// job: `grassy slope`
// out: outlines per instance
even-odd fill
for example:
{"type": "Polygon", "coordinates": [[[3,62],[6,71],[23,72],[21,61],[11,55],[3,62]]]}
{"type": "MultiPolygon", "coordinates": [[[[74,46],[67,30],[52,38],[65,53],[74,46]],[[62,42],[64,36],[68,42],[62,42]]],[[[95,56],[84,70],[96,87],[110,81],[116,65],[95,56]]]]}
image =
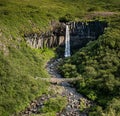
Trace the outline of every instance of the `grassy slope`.
{"type": "Polygon", "coordinates": [[[1,84],[0,91],[0,115],[4,115],[6,116],[12,114],[13,112],[17,112],[21,110],[33,99],[37,96],[42,94],[43,91],[44,93],[48,85],[40,81],[36,80],[32,77],[46,77],[48,76],[44,70],[43,66],[46,60],[53,56],[53,52],[48,50],[35,50],[28,47],[25,43],[22,37],[24,33],[28,32],[32,32],[45,31],[47,28],[51,20],[59,20],[60,17],[67,17],[68,19],[77,20],[81,19],[87,12],[98,11],[120,11],[119,7],[120,1],[118,0],[111,1],[105,0],[101,1],[95,0],[90,1],[88,0],[73,0],[59,0],[8,0],[0,0],[0,86],[1,84]]]}
{"type": "Polygon", "coordinates": [[[0,0],[0,27],[2,27],[2,31],[6,32],[6,34],[12,34],[14,37],[17,33],[18,35],[21,33],[33,31],[45,30],[46,26],[49,25],[49,21],[59,19],[59,17],[68,16],[66,17],[74,18],[72,19],[77,20],[83,16],[86,12],[87,11],[108,11],[106,10],[113,11],[119,11],[119,4],[120,4],[119,0],[111,1],[107,5],[107,0],[106,0],[99,2],[97,1],[99,0],[92,0],[91,2],[88,0],[75,0],[75,2],[74,2],[70,0],[34,0],[36,1],[30,0],[9,0],[11,1],[5,0],[0,0]]]}
{"type": "Polygon", "coordinates": [[[0,92],[1,96],[0,97],[0,115],[9,115],[13,113],[17,112],[25,108],[31,100],[35,99],[36,97],[41,95],[43,93],[47,93],[47,89],[49,84],[38,79],[37,80],[34,78],[39,77],[40,79],[40,77],[44,78],[45,77],[49,77],[47,73],[44,69],[44,65],[47,60],[54,55],[53,51],[49,50],[34,50],[22,44],[22,45],[19,46],[19,48],[9,46],[9,53],[8,53],[4,55],[4,53],[0,52],[0,85],[1,83],[0,92]]]}

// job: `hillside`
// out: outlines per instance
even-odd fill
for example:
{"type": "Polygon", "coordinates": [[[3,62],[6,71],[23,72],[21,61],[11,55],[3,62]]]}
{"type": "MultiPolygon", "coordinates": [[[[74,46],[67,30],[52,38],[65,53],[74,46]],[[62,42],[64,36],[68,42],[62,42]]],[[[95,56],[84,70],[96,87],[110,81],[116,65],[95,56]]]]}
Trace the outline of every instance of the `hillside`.
{"type": "Polygon", "coordinates": [[[96,106],[95,107],[91,109],[91,113],[90,114],[91,116],[95,115],[95,116],[99,115],[101,116],[105,115],[119,116],[120,114],[120,97],[119,99],[120,93],[119,89],[120,85],[120,36],[120,23],[119,25],[120,18],[118,17],[113,17],[109,20],[109,24],[105,31],[103,35],[100,36],[97,40],[89,42],[87,45],[72,55],[72,57],[65,59],[62,64],[61,63],[60,70],[62,75],[67,78],[76,77],[82,77],[82,82],[81,80],[73,85],[77,88],[78,92],[82,93],[90,99],[96,102],[96,106]]]}
{"type": "MultiPolygon", "coordinates": [[[[120,21],[119,17],[120,7],[120,0],[90,0],[92,1],[86,0],[68,0],[8,0],[0,0],[0,95],[0,115],[5,116],[11,115],[22,110],[33,100],[37,97],[42,95],[42,93],[47,93],[47,89],[50,84],[34,78],[38,77],[49,77],[49,75],[44,68],[46,63],[50,58],[55,57],[54,49],[34,49],[29,47],[26,43],[24,39],[24,33],[36,33],[44,32],[50,29],[50,25],[51,21],[59,21],[62,19],[69,21],[84,21],[92,19],[105,20],[109,23],[109,28],[104,32],[106,33],[96,41],[88,44],[87,47],[83,48],[72,56],[68,62],[69,63],[76,66],[77,73],[85,78],[85,81],[81,87],[78,86],[79,91],[86,95],[88,98],[86,90],[92,85],[89,91],[96,95],[94,100],[95,100],[102,106],[109,104],[114,101],[114,97],[117,104],[119,100],[119,93],[120,79],[119,81],[120,73],[120,60],[119,62],[120,55],[119,51],[120,47],[120,27],[119,23],[120,21]],[[108,95],[102,96],[99,95],[101,91],[101,87],[104,87],[104,83],[106,85],[103,94],[108,90],[108,95]],[[96,83],[102,83],[105,76],[109,77],[99,88],[96,83]],[[109,98],[109,102],[104,101],[100,101],[102,97],[106,97],[106,100],[109,95],[113,96],[109,98]],[[115,17],[110,17],[105,14],[105,12],[115,14],[115,17]],[[89,80],[87,77],[89,76],[94,76],[89,80]],[[89,74],[89,70],[94,72],[89,74]],[[106,15],[101,17],[101,14],[106,15]],[[97,87],[96,90],[92,88],[97,87]]],[[[120,111],[119,107],[120,105],[113,104],[113,109],[120,111]]]]}
{"type": "Polygon", "coordinates": [[[107,0],[100,1],[96,0],[90,0],[92,1],[86,0],[74,0],[74,2],[71,0],[34,0],[36,1],[28,0],[9,0],[11,1],[4,0],[0,0],[0,27],[3,29],[1,30],[7,34],[10,34],[14,36],[16,36],[20,34],[24,34],[25,32],[36,31],[44,31],[48,26],[51,20],[58,20],[62,17],[65,17],[71,20],[78,20],[82,18],[86,13],[90,13],[96,11],[108,11],[117,12],[120,10],[119,7],[120,1],[118,0],[113,0],[115,1],[109,0],[109,4],[107,0]]]}

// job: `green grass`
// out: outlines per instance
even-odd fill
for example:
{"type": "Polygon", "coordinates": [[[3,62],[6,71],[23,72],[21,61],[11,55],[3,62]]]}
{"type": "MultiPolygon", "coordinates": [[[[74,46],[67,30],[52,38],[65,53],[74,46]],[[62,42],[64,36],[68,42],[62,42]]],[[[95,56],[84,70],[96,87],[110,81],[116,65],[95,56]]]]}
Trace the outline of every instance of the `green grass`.
{"type": "Polygon", "coordinates": [[[45,31],[47,28],[51,20],[57,20],[61,17],[63,17],[67,16],[71,19],[73,20],[77,20],[81,19],[83,15],[87,12],[99,11],[118,11],[120,10],[119,8],[120,4],[119,0],[111,1],[110,0],[108,5],[107,3],[108,1],[106,0],[102,1],[94,0],[90,1],[86,0],[75,0],[74,2],[70,0],[65,0],[67,1],[61,0],[34,0],[36,1],[28,0],[9,0],[11,1],[4,0],[0,0],[0,26],[3,32],[7,34],[7,35],[10,34],[13,36],[17,36],[26,32],[31,32],[45,31]]]}
{"type": "Polygon", "coordinates": [[[25,107],[29,105],[29,103],[37,97],[41,95],[43,94],[41,93],[47,93],[47,89],[49,85],[49,83],[42,81],[38,78],[48,78],[49,76],[46,70],[45,69],[45,63],[52,57],[54,57],[54,53],[53,50],[46,49],[42,50],[35,50],[28,47],[27,46],[25,43],[20,43],[18,47],[16,44],[13,46],[8,46],[9,50],[9,52],[6,56],[2,55],[5,53],[0,52],[0,85],[1,83],[0,92],[1,96],[0,97],[0,115],[7,116],[25,109],[25,107]]]}

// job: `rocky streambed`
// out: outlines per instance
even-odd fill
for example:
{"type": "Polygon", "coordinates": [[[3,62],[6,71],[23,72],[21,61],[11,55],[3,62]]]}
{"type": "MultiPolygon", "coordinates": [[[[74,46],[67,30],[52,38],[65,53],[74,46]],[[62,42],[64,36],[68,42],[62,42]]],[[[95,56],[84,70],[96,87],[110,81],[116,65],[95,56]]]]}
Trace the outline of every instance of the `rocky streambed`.
{"type": "Polygon", "coordinates": [[[24,112],[19,113],[19,116],[29,116],[33,114],[35,115],[36,114],[41,114],[40,109],[44,107],[45,100],[46,101],[50,99],[50,98],[54,98],[58,96],[58,95],[60,96],[64,96],[66,97],[68,102],[65,108],[61,111],[56,114],[56,116],[87,116],[89,109],[89,107],[93,105],[93,103],[89,100],[88,100],[82,96],[82,95],[78,93],[74,87],[69,83],[65,81],[66,82],[62,81],[61,83],[57,83],[56,80],[58,80],[62,79],[61,75],[58,72],[57,67],[61,61],[63,59],[52,59],[51,61],[47,63],[46,68],[49,73],[54,80],[52,80],[56,83],[52,83],[50,87],[49,86],[49,91],[54,91],[53,94],[49,94],[47,95],[45,94],[40,97],[37,99],[31,102],[30,106],[23,111],[24,112]],[[83,109],[81,112],[80,109],[83,109]]]}
{"type": "MultiPolygon", "coordinates": [[[[88,112],[88,108],[94,104],[89,100],[88,100],[82,96],[82,95],[78,93],[74,87],[72,87],[72,85],[70,83],[66,82],[61,82],[63,83],[59,83],[59,85],[62,89],[62,93],[61,94],[62,96],[66,96],[68,101],[68,103],[66,107],[65,107],[61,113],[57,113],[60,114],[57,116],[87,116],[88,112]],[[84,109],[81,113],[80,111],[81,105],[82,105],[86,106],[85,111],[84,109]]],[[[61,75],[58,72],[57,67],[61,61],[63,59],[58,59],[56,60],[52,60],[49,62],[48,63],[46,67],[48,71],[51,75],[53,77],[57,78],[62,79],[61,75]]]]}

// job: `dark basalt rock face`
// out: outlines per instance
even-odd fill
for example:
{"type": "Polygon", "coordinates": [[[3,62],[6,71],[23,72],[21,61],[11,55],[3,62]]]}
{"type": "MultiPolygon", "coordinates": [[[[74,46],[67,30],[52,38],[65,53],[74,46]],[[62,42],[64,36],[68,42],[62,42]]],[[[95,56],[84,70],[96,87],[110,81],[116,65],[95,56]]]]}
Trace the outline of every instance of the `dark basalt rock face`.
{"type": "MultiPolygon", "coordinates": [[[[83,47],[90,41],[96,40],[101,34],[103,34],[105,27],[107,27],[107,22],[101,21],[92,21],[88,22],[69,22],[68,24],[70,28],[70,41],[71,51],[76,50],[83,47]]],[[[36,48],[41,48],[48,47],[50,48],[59,46],[64,48],[65,44],[65,23],[60,23],[56,26],[54,26],[52,30],[44,33],[37,33],[25,34],[25,36],[24,36],[26,41],[31,47],[36,48]]]]}
{"type": "Polygon", "coordinates": [[[31,47],[36,48],[43,48],[47,47],[51,48],[59,46],[63,45],[61,46],[63,46],[65,42],[64,43],[65,39],[65,24],[62,23],[58,25],[54,27],[52,27],[54,28],[50,31],[39,33],[35,33],[25,34],[24,36],[26,41],[31,47]]]}
{"type": "Polygon", "coordinates": [[[96,40],[99,36],[103,34],[105,27],[107,27],[107,22],[101,21],[91,21],[89,22],[80,22],[74,23],[74,21],[71,25],[70,39],[71,49],[71,50],[74,49],[78,49],[83,47],[90,41],[96,40]]]}

